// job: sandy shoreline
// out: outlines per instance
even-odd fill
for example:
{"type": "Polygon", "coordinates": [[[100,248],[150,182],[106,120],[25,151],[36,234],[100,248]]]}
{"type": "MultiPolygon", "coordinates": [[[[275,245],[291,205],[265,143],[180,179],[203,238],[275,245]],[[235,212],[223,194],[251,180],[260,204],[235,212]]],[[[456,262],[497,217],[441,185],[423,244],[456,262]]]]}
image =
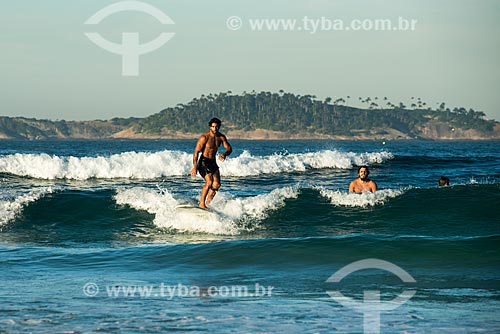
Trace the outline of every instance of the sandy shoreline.
{"type": "MultiPolygon", "coordinates": [[[[359,134],[350,136],[331,135],[310,133],[310,132],[291,133],[260,129],[250,131],[236,130],[230,130],[224,132],[228,139],[249,140],[413,140],[417,139],[432,140],[496,140],[500,138],[491,138],[478,135],[472,132],[459,132],[439,137],[434,134],[429,134],[428,136],[412,137],[406,134],[393,129],[381,129],[376,132],[372,131],[359,131],[359,134]]],[[[115,134],[110,138],[119,139],[141,139],[145,140],[164,139],[198,139],[201,133],[186,133],[169,131],[165,131],[160,135],[137,134],[130,129],[127,129],[115,134]]]]}
{"type": "MultiPolygon", "coordinates": [[[[230,139],[247,140],[341,140],[363,140],[367,141],[374,140],[441,140],[445,141],[462,140],[500,140],[500,126],[498,126],[490,137],[473,130],[454,129],[453,131],[436,131],[436,129],[423,128],[419,135],[410,135],[391,128],[387,128],[374,130],[358,130],[352,135],[331,135],[314,133],[305,131],[296,133],[292,133],[260,129],[248,131],[228,129],[222,132],[230,139]]],[[[106,137],[82,136],[81,133],[71,136],[65,136],[59,133],[55,136],[45,137],[40,137],[18,138],[16,139],[37,140],[69,140],[73,139],[84,140],[109,140],[118,139],[141,140],[163,140],[167,139],[174,140],[190,139],[194,140],[198,139],[201,133],[186,133],[177,131],[173,131],[164,129],[161,134],[152,134],[136,133],[130,127],[106,137]]],[[[15,138],[0,132],[0,140],[14,140],[15,138]]]]}

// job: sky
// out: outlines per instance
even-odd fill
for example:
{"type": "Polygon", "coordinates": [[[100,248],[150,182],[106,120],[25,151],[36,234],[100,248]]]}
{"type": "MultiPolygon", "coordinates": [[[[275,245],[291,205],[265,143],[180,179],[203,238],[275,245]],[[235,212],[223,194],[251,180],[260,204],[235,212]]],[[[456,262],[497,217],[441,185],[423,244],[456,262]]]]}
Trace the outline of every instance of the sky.
{"type": "Polygon", "coordinates": [[[87,120],[120,117],[144,117],[204,95],[230,91],[234,94],[253,91],[288,92],[302,95],[309,94],[321,99],[351,96],[347,104],[359,106],[358,97],[387,97],[390,102],[411,104],[411,97],[420,98],[432,107],[444,101],[449,108],[462,107],[484,111],[488,119],[500,119],[500,1],[494,0],[247,0],[157,0],[133,1],[83,0],[0,0],[0,116],[19,116],[43,119],[87,120]],[[113,53],[92,41],[85,33],[96,33],[104,40],[121,46],[113,53]],[[140,54],[134,46],[134,35],[139,47],[171,33],[169,40],[140,54]],[[95,20],[89,20],[109,5],[110,10],[95,20]],[[379,26],[380,21],[391,23],[390,29],[379,26]]]}

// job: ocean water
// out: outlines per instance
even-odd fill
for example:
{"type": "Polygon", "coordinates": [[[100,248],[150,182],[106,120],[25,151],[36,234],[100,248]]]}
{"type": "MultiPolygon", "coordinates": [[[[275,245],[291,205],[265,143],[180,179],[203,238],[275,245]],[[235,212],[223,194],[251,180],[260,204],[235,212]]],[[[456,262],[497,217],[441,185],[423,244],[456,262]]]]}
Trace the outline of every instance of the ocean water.
{"type": "Polygon", "coordinates": [[[231,141],[235,152],[224,162],[219,162],[223,186],[212,204],[212,214],[203,217],[175,209],[180,204],[197,204],[203,179],[189,176],[195,140],[163,140],[139,141],[117,140],[111,141],[0,141],[0,333],[161,333],[166,332],[225,333],[500,333],[500,142],[368,141],[231,141]],[[356,177],[356,165],[369,164],[372,178],[378,183],[379,191],[373,194],[347,194],[348,183],[356,177]],[[451,179],[451,187],[437,188],[437,181],[443,174],[451,179]],[[413,294],[404,304],[395,298],[409,290],[413,294]],[[329,291],[341,292],[345,299],[333,298],[329,291]],[[330,278],[341,273],[347,274],[336,280],[330,278]]]}

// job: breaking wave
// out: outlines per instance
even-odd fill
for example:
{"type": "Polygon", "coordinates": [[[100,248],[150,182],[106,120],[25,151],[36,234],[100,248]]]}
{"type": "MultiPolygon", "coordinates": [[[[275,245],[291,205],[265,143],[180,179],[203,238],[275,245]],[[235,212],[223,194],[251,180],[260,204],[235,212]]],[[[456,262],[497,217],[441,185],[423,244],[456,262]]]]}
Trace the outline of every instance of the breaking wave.
{"type": "MultiPolygon", "coordinates": [[[[13,154],[0,157],[0,173],[6,173],[19,176],[41,179],[72,179],[76,180],[124,178],[133,179],[151,179],[168,176],[178,176],[189,175],[192,167],[192,154],[184,152],[167,150],[159,152],[127,152],[108,156],[86,157],[62,156],[43,154],[13,154]]],[[[323,150],[316,152],[289,154],[274,154],[266,156],[256,156],[247,151],[243,151],[240,155],[219,163],[221,175],[238,177],[291,172],[301,172],[311,169],[322,169],[326,168],[349,169],[356,165],[382,163],[394,157],[390,152],[355,153],[332,150],[323,150]]]]}
{"type": "Polygon", "coordinates": [[[287,198],[297,198],[299,193],[298,189],[288,187],[276,189],[267,194],[244,198],[231,198],[224,194],[218,194],[211,204],[212,210],[201,216],[194,213],[176,209],[180,205],[190,201],[193,206],[198,205],[188,199],[177,199],[165,188],[161,193],[153,189],[138,187],[139,188],[119,189],[113,199],[120,205],[127,205],[137,210],[143,210],[155,215],[153,223],[160,228],[172,229],[183,232],[196,233],[205,233],[225,235],[235,235],[243,231],[251,230],[252,226],[248,224],[248,220],[254,221],[254,228],[258,226],[258,222],[267,217],[268,213],[284,206],[287,198]]]}

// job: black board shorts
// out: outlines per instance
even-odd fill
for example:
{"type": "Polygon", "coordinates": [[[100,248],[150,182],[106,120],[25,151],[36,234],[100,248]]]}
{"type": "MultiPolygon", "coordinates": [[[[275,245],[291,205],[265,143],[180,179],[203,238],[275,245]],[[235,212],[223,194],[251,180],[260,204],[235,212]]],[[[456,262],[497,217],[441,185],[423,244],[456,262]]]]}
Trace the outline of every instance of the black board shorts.
{"type": "Polygon", "coordinates": [[[201,175],[204,179],[207,174],[214,174],[217,170],[218,172],[219,168],[217,164],[215,159],[211,159],[207,158],[202,155],[198,161],[197,165],[197,169],[200,175],[201,175]]]}

